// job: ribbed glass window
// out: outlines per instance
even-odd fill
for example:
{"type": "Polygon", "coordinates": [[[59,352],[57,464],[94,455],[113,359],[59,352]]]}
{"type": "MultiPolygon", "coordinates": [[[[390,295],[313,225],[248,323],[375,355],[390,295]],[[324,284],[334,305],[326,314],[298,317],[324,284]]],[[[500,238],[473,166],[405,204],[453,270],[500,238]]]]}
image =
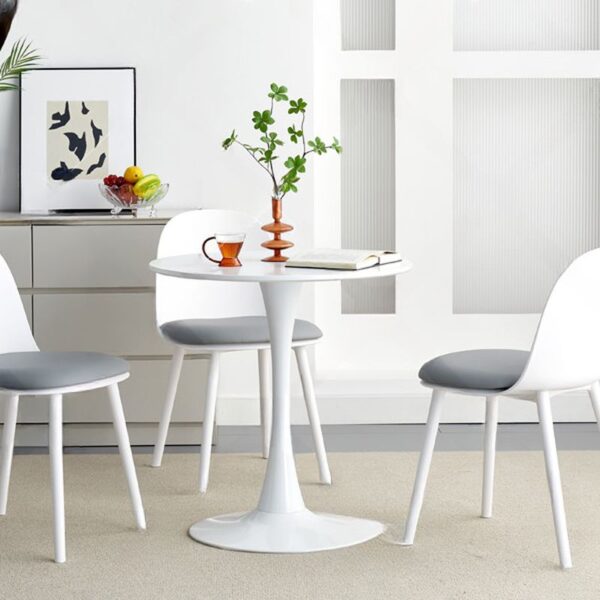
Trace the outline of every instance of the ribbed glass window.
{"type": "Polygon", "coordinates": [[[600,245],[600,81],[595,79],[459,79],[454,82],[454,313],[539,313],[557,277],[576,256],[600,245]]]}
{"type": "MultiPolygon", "coordinates": [[[[395,249],[395,133],[394,80],[382,80],[348,79],[341,82],[341,133],[344,150],[341,156],[341,235],[342,247],[357,249],[395,249]]],[[[394,278],[380,280],[376,279],[342,283],[342,314],[383,314],[395,312],[395,283],[394,278]]]]}
{"type": "Polygon", "coordinates": [[[454,0],[454,49],[460,51],[561,51],[600,50],[600,2],[596,0],[454,0]]]}
{"type": "Polygon", "coordinates": [[[342,43],[342,50],[395,50],[395,0],[340,0],[342,43]]]}

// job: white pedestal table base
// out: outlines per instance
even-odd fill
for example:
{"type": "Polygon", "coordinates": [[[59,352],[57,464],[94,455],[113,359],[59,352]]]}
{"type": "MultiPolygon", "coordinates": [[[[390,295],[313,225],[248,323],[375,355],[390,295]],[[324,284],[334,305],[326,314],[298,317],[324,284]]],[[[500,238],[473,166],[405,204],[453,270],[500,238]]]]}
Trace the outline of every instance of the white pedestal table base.
{"type": "Polygon", "coordinates": [[[317,269],[286,269],[284,265],[243,260],[244,265],[235,269],[218,268],[195,254],[158,259],[151,263],[152,270],[162,275],[201,280],[260,283],[269,327],[272,365],[272,430],[268,463],[258,506],[251,512],[217,516],[202,520],[192,525],[188,531],[192,539],[208,545],[231,550],[265,553],[301,553],[335,549],[363,543],[383,533],[386,527],[379,522],[351,517],[311,512],[305,507],[297,476],[292,445],[290,422],[290,367],[292,339],[297,306],[303,282],[327,281],[392,276],[410,270],[411,263],[404,261],[363,270],[345,272],[317,269]]]}
{"type": "Polygon", "coordinates": [[[305,509],[294,513],[269,513],[256,510],[245,513],[237,513],[209,518],[198,522],[190,527],[189,534],[193,539],[204,544],[220,548],[241,551],[265,553],[306,553],[347,547],[365,542],[382,534],[385,528],[384,524],[371,520],[314,512],[305,509]]]}

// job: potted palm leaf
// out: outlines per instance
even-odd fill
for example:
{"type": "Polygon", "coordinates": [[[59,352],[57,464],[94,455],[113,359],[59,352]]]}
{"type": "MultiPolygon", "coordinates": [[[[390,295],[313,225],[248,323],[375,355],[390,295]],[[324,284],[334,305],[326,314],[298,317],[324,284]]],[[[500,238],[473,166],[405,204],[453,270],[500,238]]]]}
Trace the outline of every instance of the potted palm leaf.
{"type": "MultiPolygon", "coordinates": [[[[40,59],[38,54],[25,39],[21,39],[14,43],[6,59],[0,63],[0,92],[5,91],[13,91],[19,89],[19,80],[22,74],[36,67],[40,59]]],[[[1,52],[9,33],[12,22],[18,7],[18,0],[0,0],[0,52],[1,52]]]]}

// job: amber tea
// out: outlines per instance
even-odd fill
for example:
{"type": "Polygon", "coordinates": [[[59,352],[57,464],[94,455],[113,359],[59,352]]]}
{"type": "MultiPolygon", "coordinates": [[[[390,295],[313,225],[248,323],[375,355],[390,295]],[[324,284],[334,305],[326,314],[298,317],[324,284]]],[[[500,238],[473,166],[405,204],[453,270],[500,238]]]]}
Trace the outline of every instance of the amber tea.
{"type": "Polygon", "coordinates": [[[245,233],[238,233],[234,234],[217,234],[206,239],[202,246],[202,251],[206,258],[222,267],[239,267],[241,264],[238,257],[245,239],[245,233]],[[207,253],[206,248],[207,243],[213,240],[216,241],[221,254],[221,260],[212,259],[207,253]]]}

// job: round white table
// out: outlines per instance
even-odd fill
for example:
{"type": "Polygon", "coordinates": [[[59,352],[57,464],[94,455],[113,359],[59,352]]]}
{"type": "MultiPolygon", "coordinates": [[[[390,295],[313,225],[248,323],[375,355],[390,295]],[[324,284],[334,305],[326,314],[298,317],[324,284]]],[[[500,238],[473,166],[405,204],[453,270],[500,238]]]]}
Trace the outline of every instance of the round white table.
{"type": "Polygon", "coordinates": [[[290,425],[290,358],[293,328],[302,282],[310,282],[363,279],[393,276],[409,271],[412,267],[409,260],[356,271],[292,268],[279,264],[245,259],[243,266],[236,268],[220,268],[196,254],[154,260],[149,264],[152,270],[162,275],[190,279],[260,283],[270,330],[273,386],[273,419],[270,452],[260,500],[256,509],[249,512],[216,516],[197,522],[190,527],[189,534],[192,538],[207,545],[234,550],[270,553],[298,553],[340,548],[361,543],[380,535],[384,530],[384,524],[371,520],[312,512],[305,507],[295,468],[290,425]]]}

